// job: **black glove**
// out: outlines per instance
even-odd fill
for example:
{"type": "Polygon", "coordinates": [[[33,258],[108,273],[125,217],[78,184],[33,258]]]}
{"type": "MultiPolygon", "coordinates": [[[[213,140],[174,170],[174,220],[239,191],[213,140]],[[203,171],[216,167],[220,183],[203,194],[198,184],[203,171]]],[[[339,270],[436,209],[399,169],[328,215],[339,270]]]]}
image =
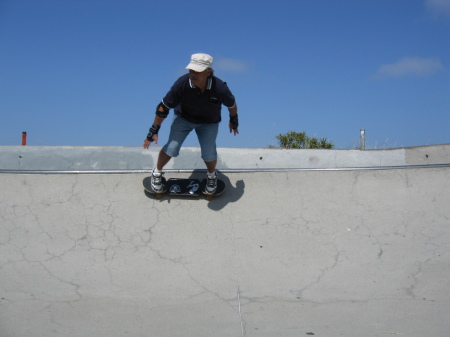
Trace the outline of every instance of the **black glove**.
{"type": "Polygon", "coordinates": [[[153,141],[153,136],[158,134],[160,127],[160,125],[152,124],[151,129],[150,127],[149,132],[147,136],[147,140],[151,142],[153,141]]]}
{"type": "Polygon", "coordinates": [[[230,124],[232,124],[232,129],[238,129],[239,124],[238,120],[238,116],[237,114],[233,116],[230,116],[230,124]]]}

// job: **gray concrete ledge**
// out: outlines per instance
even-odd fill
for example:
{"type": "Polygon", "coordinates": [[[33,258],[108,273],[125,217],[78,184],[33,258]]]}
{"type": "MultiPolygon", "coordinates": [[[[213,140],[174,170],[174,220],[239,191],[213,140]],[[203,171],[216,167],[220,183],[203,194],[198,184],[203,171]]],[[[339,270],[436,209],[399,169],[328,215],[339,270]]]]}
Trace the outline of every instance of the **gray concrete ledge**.
{"type": "MultiPolygon", "coordinates": [[[[218,170],[259,170],[282,169],[323,169],[346,168],[383,167],[394,167],[410,165],[450,164],[450,144],[393,149],[375,150],[301,150],[258,148],[219,148],[218,170]]],[[[155,165],[160,147],[154,147],[147,150],[137,147],[80,147],[58,146],[0,146],[0,172],[15,171],[64,171],[151,170],[155,165]]],[[[198,147],[186,147],[181,150],[179,157],[175,158],[165,167],[169,170],[196,170],[205,168],[198,147]]]]}

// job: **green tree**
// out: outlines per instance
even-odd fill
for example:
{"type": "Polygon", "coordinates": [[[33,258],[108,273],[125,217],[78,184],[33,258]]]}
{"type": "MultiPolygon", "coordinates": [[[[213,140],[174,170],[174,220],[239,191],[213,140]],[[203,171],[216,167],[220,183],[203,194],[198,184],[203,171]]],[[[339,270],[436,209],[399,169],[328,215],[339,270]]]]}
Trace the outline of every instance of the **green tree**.
{"type": "Polygon", "coordinates": [[[299,133],[294,131],[290,131],[285,134],[280,134],[275,137],[278,139],[279,145],[278,147],[288,149],[330,149],[334,147],[333,143],[329,141],[325,138],[318,139],[314,137],[310,137],[304,132],[299,133]]]}

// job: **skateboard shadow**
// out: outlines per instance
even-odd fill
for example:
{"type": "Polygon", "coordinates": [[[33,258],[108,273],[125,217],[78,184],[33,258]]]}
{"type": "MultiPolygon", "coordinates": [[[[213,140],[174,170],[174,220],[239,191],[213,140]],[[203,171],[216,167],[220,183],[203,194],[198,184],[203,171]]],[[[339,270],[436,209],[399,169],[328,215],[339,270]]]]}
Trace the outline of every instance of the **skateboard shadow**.
{"type": "MultiPolygon", "coordinates": [[[[220,195],[214,197],[211,201],[207,201],[208,203],[208,208],[215,211],[219,211],[223,209],[228,206],[228,205],[237,201],[242,197],[245,191],[245,182],[242,180],[238,180],[233,183],[227,175],[218,170],[218,178],[224,182],[226,187],[224,192],[220,195]]],[[[195,178],[201,180],[205,178],[205,170],[194,170],[190,177],[191,178],[195,178]]]]}

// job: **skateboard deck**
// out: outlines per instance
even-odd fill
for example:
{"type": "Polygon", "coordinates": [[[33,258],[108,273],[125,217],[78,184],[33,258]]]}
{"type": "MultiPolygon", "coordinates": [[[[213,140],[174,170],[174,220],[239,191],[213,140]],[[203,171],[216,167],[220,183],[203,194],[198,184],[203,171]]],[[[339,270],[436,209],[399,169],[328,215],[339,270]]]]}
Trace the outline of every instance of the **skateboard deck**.
{"type": "Polygon", "coordinates": [[[143,182],[144,187],[147,192],[157,195],[157,197],[167,193],[171,195],[186,196],[197,196],[201,194],[200,189],[200,181],[197,179],[175,178],[171,178],[168,180],[162,178],[163,187],[162,191],[157,192],[152,188],[151,183],[151,177],[146,177],[143,182]]]}
{"type": "Polygon", "coordinates": [[[198,179],[184,178],[171,178],[167,180],[163,177],[162,182],[164,186],[162,191],[158,192],[152,189],[151,182],[151,177],[146,177],[143,181],[144,189],[149,193],[156,195],[156,198],[162,198],[163,194],[168,194],[174,196],[188,196],[193,197],[198,196],[202,193],[206,195],[207,199],[210,200],[215,196],[219,195],[223,193],[225,189],[225,183],[221,180],[218,179],[218,184],[216,192],[214,194],[210,195],[205,192],[206,182],[205,178],[201,183],[198,179]]]}

